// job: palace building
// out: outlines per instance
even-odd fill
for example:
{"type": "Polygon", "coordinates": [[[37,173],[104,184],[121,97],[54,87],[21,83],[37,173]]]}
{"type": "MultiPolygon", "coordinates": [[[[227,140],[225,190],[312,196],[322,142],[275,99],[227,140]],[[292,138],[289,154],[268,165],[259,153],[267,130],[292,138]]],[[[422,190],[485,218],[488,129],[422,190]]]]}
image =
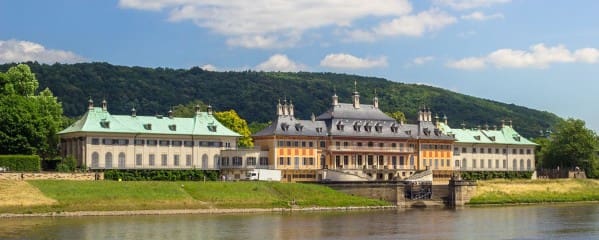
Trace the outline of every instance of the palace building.
{"type": "Polygon", "coordinates": [[[444,133],[456,138],[453,148],[454,164],[454,170],[467,171],[533,171],[535,168],[535,148],[537,144],[523,137],[513,129],[511,121],[507,125],[503,120],[500,128],[494,127],[492,129],[486,124],[484,128],[478,127],[471,129],[466,129],[464,124],[459,128],[451,128],[447,123],[447,118],[444,117],[445,122],[439,123],[439,127],[444,133]]]}
{"type": "Polygon", "coordinates": [[[442,133],[432,122],[431,112],[425,108],[420,111],[417,124],[406,124],[389,117],[379,109],[378,97],[374,97],[372,104],[361,104],[359,93],[354,91],[351,103],[340,103],[336,94],[332,96],[331,108],[317,117],[312,116],[310,120],[299,120],[294,117],[294,104],[285,102],[277,104],[277,117],[268,127],[253,135],[256,145],[263,151],[268,151],[272,168],[283,170],[284,181],[317,181],[325,179],[343,181],[394,180],[405,179],[420,170],[451,171],[452,167],[450,163],[453,138],[442,133]]]}
{"type": "Polygon", "coordinates": [[[220,169],[220,158],[221,150],[235,148],[240,135],[227,128],[214,118],[210,105],[206,112],[201,112],[197,105],[195,117],[187,118],[173,117],[171,110],[166,116],[159,115],[153,116],[138,116],[133,108],[130,115],[113,115],[108,112],[107,103],[104,99],[101,107],[95,107],[90,98],[87,111],[81,118],[70,126],[58,133],[60,140],[60,149],[62,157],[73,156],[80,166],[85,166],[93,170],[114,169],[220,169]]]}

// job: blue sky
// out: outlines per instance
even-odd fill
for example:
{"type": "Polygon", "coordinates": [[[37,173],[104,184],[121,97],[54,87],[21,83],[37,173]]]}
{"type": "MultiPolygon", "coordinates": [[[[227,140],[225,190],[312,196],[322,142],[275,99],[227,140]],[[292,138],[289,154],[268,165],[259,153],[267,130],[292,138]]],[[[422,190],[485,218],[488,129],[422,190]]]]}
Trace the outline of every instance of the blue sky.
{"type": "Polygon", "coordinates": [[[487,0],[371,0],[302,0],[286,1],[264,0],[243,1],[188,0],[36,1],[22,0],[16,1],[0,0],[0,63],[34,60],[46,63],[60,62],[65,63],[101,61],[121,65],[155,67],[188,68],[197,66],[216,71],[246,70],[334,72],[383,77],[393,81],[432,85],[475,96],[552,112],[564,117],[584,119],[590,128],[599,131],[599,112],[596,108],[599,70],[599,9],[599,1],[487,0]]]}

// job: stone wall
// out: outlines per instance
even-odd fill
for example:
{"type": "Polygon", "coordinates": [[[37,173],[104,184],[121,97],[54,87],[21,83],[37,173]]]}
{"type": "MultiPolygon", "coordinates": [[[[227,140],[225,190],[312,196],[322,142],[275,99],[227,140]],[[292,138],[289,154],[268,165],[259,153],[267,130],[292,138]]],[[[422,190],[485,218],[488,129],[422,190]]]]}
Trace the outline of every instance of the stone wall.
{"type": "Polygon", "coordinates": [[[461,180],[455,180],[451,179],[449,185],[449,201],[450,205],[454,207],[459,206],[463,206],[470,201],[476,192],[477,183],[473,181],[461,180]]]}
{"type": "Polygon", "coordinates": [[[347,194],[360,196],[369,198],[382,200],[390,202],[402,207],[405,205],[404,192],[404,187],[403,183],[398,184],[392,183],[376,183],[358,182],[353,183],[337,183],[325,184],[329,187],[338,191],[343,192],[347,194]]]}
{"type": "Polygon", "coordinates": [[[76,180],[83,181],[104,180],[104,173],[101,172],[97,173],[93,172],[83,173],[49,173],[51,172],[35,173],[26,172],[24,173],[12,173],[0,172],[0,180],[76,180]]]}

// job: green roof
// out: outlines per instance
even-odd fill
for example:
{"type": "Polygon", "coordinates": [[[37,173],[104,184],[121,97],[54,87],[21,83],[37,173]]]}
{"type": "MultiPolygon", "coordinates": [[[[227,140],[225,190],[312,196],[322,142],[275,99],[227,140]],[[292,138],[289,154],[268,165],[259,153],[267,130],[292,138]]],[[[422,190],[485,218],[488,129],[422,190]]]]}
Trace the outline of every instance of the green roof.
{"type": "Polygon", "coordinates": [[[213,115],[206,112],[198,112],[195,117],[187,118],[152,116],[112,115],[98,106],[89,110],[77,121],[57,134],[62,134],[78,132],[115,133],[150,134],[190,135],[211,136],[225,136],[240,137],[241,135],[227,128],[215,119],[213,115]]]}
{"type": "Polygon", "coordinates": [[[510,126],[504,126],[500,129],[496,130],[468,129],[453,129],[444,123],[440,123],[439,127],[445,134],[452,135],[456,139],[456,143],[476,143],[499,144],[522,145],[537,145],[537,144],[523,137],[510,126]]]}

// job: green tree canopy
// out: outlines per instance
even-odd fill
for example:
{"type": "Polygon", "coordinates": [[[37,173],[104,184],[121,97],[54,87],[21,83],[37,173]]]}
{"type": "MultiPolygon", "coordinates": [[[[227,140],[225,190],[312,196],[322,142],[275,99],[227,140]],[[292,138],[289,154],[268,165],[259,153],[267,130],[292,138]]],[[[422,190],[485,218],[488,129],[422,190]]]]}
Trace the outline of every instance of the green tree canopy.
{"type": "Polygon", "coordinates": [[[50,90],[46,88],[37,95],[35,93],[39,85],[37,80],[27,65],[21,64],[12,67],[5,73],[0,74],[0,90],[2,94],[0,97],[0,154],[37,154],[46,159],[57,155],[57,144],[58,142],[56,134],[63,126],[62,107],[50,90]]]}
{"type": "Polygon", "coordinates": [[[394,111],[386,114],[393,118],[398,122],[406,122],[406,118],[404,113],[400,111],[394,111]]]}
{"type": "Polygon", "coordinates": [[[251,136],[251,132],[246,121],[240,117],[234,110],[228,110],[230,111],[216,112],[214,114],[215,118],[224,125],[228,128],[242,135],[238,142],[238,146],[243,147],[253,147],[253,142],[251,136]]]}
{"type": "Polygon", "coordinates": [[[598,138],[595,132],[587,128],[584,121],[576,119],[568,119],[557,124],[555,130],[550,137],[550,141],[545,151],[542,151],[543,165],[546,167],[554,168],[558,166],[565,168],[582,167],[590,177],[598,175],[597,168],[598,167],[596,154],[599,147],[598,142],[598,138]]]}
{"type": "Polygon", "coordinates": [[[178,117],[184,117],[188,118],[190,117],[194,117],[196,113],[195,111],[195,107],[199,105],[200,109],[205,111],[207,105],[200,100],[195,100],[185,104],[180,104],[173,107],[173,116],[178,117]]]}

